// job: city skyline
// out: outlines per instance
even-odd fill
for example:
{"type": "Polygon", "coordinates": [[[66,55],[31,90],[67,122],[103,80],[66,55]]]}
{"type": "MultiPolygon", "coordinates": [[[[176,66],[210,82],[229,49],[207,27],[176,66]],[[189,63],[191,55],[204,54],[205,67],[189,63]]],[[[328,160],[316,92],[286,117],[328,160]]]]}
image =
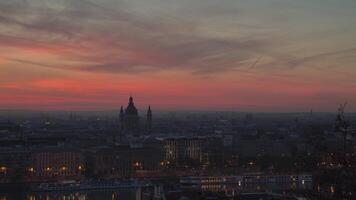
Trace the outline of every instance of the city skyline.
{"type": "Polygon", "coordinates": [[[356,2],[348,0],[335,1],[329,0],[298,1],[286,0],[249,1],[235,0],[225,0],[217,2],[213,0],[177,1],[146,0],[142,1],[116,0],[108,0],[97,2],[86,0],[71,1],[67,0],[52,1],[22,0],[0,2],[0,109],[49,110],[98,110],[119,109],[121,104],[126,105],[128,96],[132,95],[139,106],[144,109],[149,103],[156,110],[230,110],[260,112],[306,112],[311,109],[317,112],[334,112],[339,104],[348,101],[347,111],[356,112],[355,80],[356,74],[356,45],[354,38],[356,31],[356,14],[354,10],[356,2]]]}

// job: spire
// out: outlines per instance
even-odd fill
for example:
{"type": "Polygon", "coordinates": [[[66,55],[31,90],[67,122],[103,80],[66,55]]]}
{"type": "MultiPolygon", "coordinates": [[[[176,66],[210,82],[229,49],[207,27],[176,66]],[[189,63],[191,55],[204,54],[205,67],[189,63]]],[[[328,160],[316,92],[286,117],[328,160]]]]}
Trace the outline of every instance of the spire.
{"type": "Polygon", "coordinates": [[[123,106],[121,104],[120,112],[121,113],[119,114],[124,113],[123,106]]]}
{"type": "Polygon", "coordinates": [[[121,123],[124,119],[124,110],[122,104],[120,110],[120,115],[119,115],[121,123]]]}
{"type": "Polygon", "coordinates": [[[151,113],[151,108],[149,104],[148,112],[151,113]]]}
{"type": "Polygon", "coordinates": [[[138,114],[137,107],[136,109],[133,99],[132,95],[131,97],[130,95],[128,105],[125,110],[125,115],[138,115],[138,114]]]}
{"type": "Polygon", "coordinates": [[[149,106],[147,112],[147,120],[150,121],[152,120],[152,111],[150,105],[149,106]]]}
{"type": "Polygon", "coordinates": [[[120,132],[119,133],[119,138],[121,142],[122,133],[124,129],[124,125],[125,115],[124,110],[122,105],[121,105],[119,117],[119,128],[120,132]]]}
{"type": "Polygon", "coordinates": [[[148,135],[149,134],[151,133],[152,125],[152,111],[150,105],[149,106],[147,112],[146,127],[148,135]]]}

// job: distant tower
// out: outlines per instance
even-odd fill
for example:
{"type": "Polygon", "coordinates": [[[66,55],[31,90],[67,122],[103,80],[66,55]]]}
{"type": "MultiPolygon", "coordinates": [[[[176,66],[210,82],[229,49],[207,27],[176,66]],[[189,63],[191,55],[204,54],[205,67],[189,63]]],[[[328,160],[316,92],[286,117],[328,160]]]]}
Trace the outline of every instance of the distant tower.
{"type": "Polygon", "coordinates": [[[147,112],[147,117],[146,121],[147,120],[146,122],[147,134],[151,134],[152,126],[152,113],[150,105],[147,112]]]}
{"type": "Polygon", "coordinates": [[[344,167],[348,167],[349,165],[348,150],[347,145],[348,147],[348,140],[347,138],[349,130],[350,125],[348,121],[347,122],[344,115],[344,111],[347,104],[347,102],[346,101],[343,105],[342,103],[338,109],[338,114],[336,119],[336,123],[335,130],[343,134],[343,147],[344,167]]]}
{"type": "Polygon", "coordinates": [[[124,128],[125,115],[124,112],[123,106],[121,106],[119,118],[120,122],[120,134],[121,134],[124,128]]]}
{"type": "Polygon", "coordinates": [[[128,105],[125,110],[124,113],[124,130],[125,132],[134,133],[138,133],[139,129],[139,120],[138,111],[134,104],[133,98],[130,96],[128,105]]]}

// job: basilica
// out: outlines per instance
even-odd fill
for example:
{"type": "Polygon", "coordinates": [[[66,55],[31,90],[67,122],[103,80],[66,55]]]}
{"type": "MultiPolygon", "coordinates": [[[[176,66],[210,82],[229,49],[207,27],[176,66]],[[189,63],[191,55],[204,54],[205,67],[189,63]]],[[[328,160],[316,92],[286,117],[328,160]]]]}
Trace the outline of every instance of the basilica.
{"type": "Polygon", "coordinates": [[[143,133],[141,132],[145,132],[145,134],[149,134],[151,133],[152,125],[152,114],[151,107],[149,106],[147,111],[145,123],[143,127],[146,127],[143,129],[141,128],[140,119],[137,108],[135,106],[134,101],[132,96],[130,96],[128,104],[126,108],[125,109],[121,106],[119,118],[120,120],[120,130],[121,134],[126,134],[137,135],[143,133]]]}

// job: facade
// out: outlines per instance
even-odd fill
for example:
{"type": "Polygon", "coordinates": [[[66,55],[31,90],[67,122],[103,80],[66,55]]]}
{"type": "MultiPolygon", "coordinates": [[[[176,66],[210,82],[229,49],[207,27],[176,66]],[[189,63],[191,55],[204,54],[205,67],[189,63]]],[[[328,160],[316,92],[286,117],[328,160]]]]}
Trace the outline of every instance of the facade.
{"type": "Polygon", "coordinates": [[[35,150],[21,149],[17,149],[7,150],[0,153],[0,182],[27,182],[46,181],[62,179],[79,179],[83,178],[84,170],[84,160],[82,154],[78,151],[59,148],[41,149],[35,150]]]}
{"type": "Polygon", "coordinates": [[[155,172],[160,170],[161,169],[161,165],[160,163],[164,160],[164,156],[162,151],[159,149],[151,147],[143,147],[141,148],[132,148],[131,151],[134,169],[137,171],[137,170],[149,172],[155,172]]]}
{"type": "Polygon", "coordinates": [[[133,174],[132,161],[129,147],[119,147],[117,148],[109,148],[101,149],[93,154],[89,155],[88,164],[88,169],[90,176],[98,178],[128,178],[133,174]]]}
{"type": "Polygon", "coordinates": [[[118,147],[108,148],[102,149],[94,153],[90,156],[90,160],[88,165],[90,168],[89,170],[92,176],[98,178],[104,178],[108,179],[113,178],[128,178],[132,176],[136,176],[138,173],[147,172],[147,173],[160,171],[161,167],[161,163],[164,158],[162,151],[156,148],[150,147],[131,148],[128,146],[120,146],[118,147]]]}
{"type": "Polygon", "coordinates": [[[31,156],[31,163],[28,167],[28,171],[30,172],[30,176],[35,180],[49,180],[56,179],[54,180],[71,178],[72,179],[79,179],[83,178],[84,168],[84,159],[81,152],[75,150],[61,149],[49,149],[47,150],[42,150],[38,152],[33,152],[31,156]]]}
{"type": "Polygon", "coordinates": [[[203,150],[205,141],[204,138],[196,137],[192,138],[182,137],[180,138],[169,138],[165,140],[164,148],[165,150],[165,159],[170,162],[178,166],[180,165],[195,164],[199,164],[202,160],[203,150]]]}
{"type": "Polygon", "coordinates": [[[213,137],[186,137],[168,138],[164,140],[165,160],[176,166],[207,166],[214,167],[223,166],[227,158],[225,154],[222,137],[213,137]]]}
{"type": "Polygon", "coordinates": [[[24,149],[2,149],[0,152],[0,183],[6,182],[17,181],[24,181],[27,175],[26,167],[29,165],[30,161],[30,153],[24,149]]]}

